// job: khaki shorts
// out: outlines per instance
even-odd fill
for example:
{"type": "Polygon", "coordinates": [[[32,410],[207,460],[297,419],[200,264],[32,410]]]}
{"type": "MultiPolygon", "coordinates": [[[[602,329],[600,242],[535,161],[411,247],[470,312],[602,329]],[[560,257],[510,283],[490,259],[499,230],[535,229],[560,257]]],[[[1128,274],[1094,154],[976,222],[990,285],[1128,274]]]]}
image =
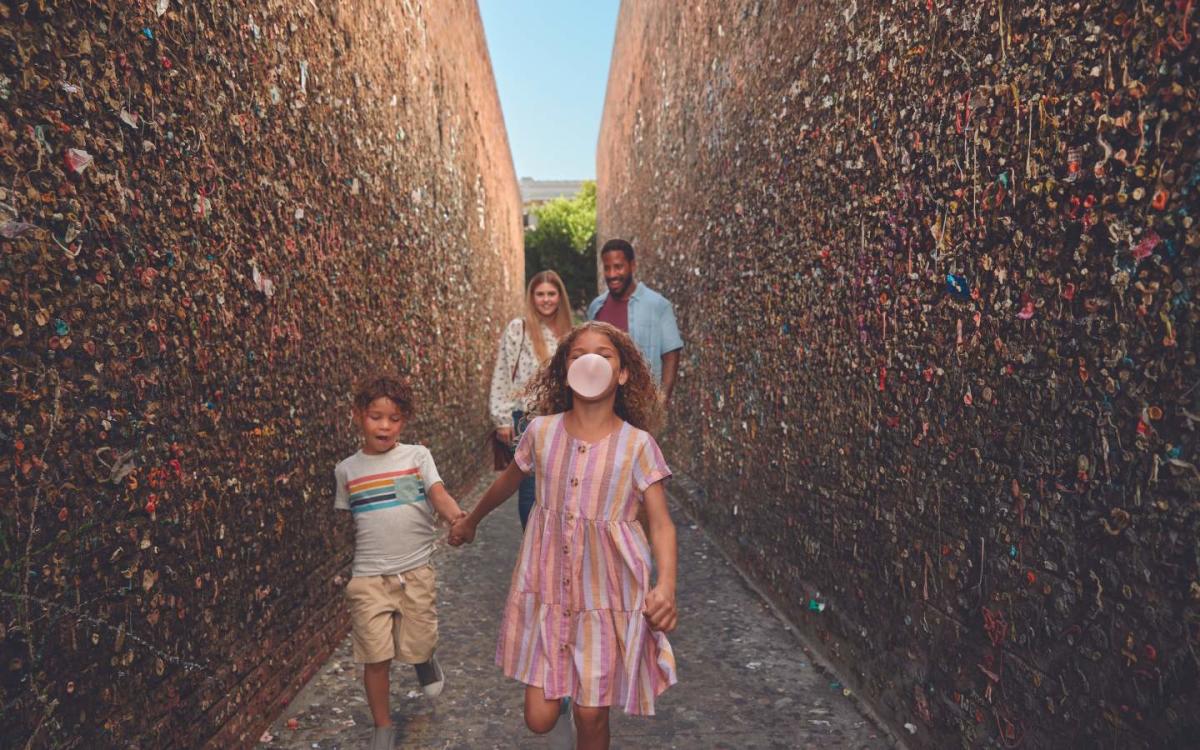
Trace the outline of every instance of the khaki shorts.
{"type": "Polygon", "coordinates": [[[430,564],[397,575],[362,577],[352,577],[344,592],[351,615],[353,656],[356,663],[376,663],[396,658],[405,663],[418,664],[429,660],[437,644],[438,630],[436,607],[436,575],[430,564]]]}

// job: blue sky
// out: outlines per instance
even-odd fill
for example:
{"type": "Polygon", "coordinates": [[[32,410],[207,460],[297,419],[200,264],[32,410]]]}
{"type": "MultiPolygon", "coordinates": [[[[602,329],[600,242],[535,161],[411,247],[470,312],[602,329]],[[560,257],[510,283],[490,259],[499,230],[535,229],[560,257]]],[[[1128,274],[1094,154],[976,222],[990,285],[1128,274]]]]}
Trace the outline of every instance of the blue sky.
{"type": "Polygon", "coordinates": [[[478,0],[518,178],[555,179],[594,179],[596,145],[620,0],[478,0]]]}

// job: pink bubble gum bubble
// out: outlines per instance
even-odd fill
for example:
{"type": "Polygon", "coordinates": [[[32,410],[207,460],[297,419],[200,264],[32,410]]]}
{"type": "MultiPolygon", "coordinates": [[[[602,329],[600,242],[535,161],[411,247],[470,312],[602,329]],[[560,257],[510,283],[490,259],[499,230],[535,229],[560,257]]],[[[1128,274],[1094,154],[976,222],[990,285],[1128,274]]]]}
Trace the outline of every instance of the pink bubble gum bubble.
{"type": "Polygon", "coordinates": [[[589,353],[581,356],[570,366],[567,376],[568,384],[575,393],[584,398],[594,398],[602,394],[608,387],[611,382],[613,375],[611,366],[607,360],[599,355],[589,353]]]}

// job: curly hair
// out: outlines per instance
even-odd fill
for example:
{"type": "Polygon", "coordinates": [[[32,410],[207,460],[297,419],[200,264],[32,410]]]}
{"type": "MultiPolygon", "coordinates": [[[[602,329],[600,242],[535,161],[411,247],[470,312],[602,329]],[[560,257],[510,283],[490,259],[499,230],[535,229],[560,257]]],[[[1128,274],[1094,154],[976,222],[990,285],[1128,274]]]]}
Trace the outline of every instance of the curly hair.
{"type": "Polygon", "coordinates": [[[560,413],[571,409],[573,405],[573,394],[567,382],[567,362],[570,351],[580,335],[587,331],[599,333],[608,338],[616,350],[621,364],[628,376],[626,383],[617,387],[614,410],[621,419],[642,430],[653,431],[661,424],[661,403],[649,366],[629,335],[608,323],[589,321],[575,328],[561,341],[553,357],[539,370],[526,387],[534,413],[544,415],[560,413]]]}
{"type": "Polygon", "coordinates": [[[352,402],[355,409],[361,412],[366,410],[375,400],[381,397],[386,397],[394,402],[405,419],[411,419],[415,411],[415,407],[412,389],[406,379],[390,374],[376,374],[367,376],[356,383],[352,402]]]}

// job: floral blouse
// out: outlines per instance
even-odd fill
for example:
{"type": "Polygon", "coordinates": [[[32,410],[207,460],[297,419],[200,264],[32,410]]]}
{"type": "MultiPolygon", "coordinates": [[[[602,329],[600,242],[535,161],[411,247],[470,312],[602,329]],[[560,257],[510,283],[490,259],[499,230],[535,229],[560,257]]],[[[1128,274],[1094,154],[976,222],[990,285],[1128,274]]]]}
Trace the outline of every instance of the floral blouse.
{"type": "MultiPolygon", "coordinates": [[[[527,403],[518,395],[542,364],[537,361],[532,341],[523,318],[514,318],[507,326],[501,338],[496,364],[493,374],[490,396],[490,413],[494,425],[500,427],[512,425],[512,410],[527,410],[527,403]]],[[[544,337],[548,353],[552,356],[558,345],[557,339],[549,327],[539,323],[540,334],[544,337]]]]}

